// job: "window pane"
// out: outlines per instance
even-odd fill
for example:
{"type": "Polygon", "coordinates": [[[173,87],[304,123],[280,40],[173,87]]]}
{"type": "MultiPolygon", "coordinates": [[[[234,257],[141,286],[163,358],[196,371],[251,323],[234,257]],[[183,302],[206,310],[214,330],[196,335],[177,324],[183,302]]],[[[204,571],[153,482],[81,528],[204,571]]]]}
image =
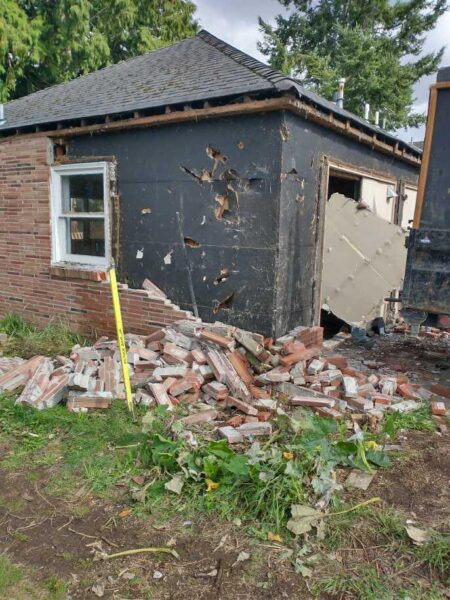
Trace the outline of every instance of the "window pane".
{"type": "Polygon", "coordinates": [[[105,257],[105,244],[104,219],[69,219],[70,238],[68,241],[68,253],[73,254],[85,255],[105,257]]]}
{"type": "Polygon", "coordinates": [[[104,201],[103,178],[103,174],[89,174],[87,175],[66,175],[62,176],[62,211],[66,214],[70,212],[104,212],[104,201]]]}

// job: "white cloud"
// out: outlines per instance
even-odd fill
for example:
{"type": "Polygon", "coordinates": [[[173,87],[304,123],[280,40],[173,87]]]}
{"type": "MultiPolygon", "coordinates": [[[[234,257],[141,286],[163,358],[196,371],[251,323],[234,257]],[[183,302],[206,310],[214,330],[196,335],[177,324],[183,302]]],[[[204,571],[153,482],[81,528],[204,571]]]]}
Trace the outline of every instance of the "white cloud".
{"type": "MultiPolygon", "coordinates": [[[[258,16],[269,22],[274,23],[276,15],[283,12],[283,7],[275,0],[195,0],[198,8],[197,17],[202,27],[218,37],[247,53],[264,62],[268,60],[257,49],[257,42],[263,40],[258,24],[258,16]]],[[[435,51],[448,43],[450,39],[450,10],[439,21],[436,27],[428,36],[424,48],[425,52],[435,51]]],[[[427,108],[428,91],[429,87],[435,80],[435,75],[421,79],[414,88],[416,112],[425,112],[427,108]]],[[[398,132],[399,137],[408,141],[423,139],[424,127],[416,129],[402,130],[398,132]]],[[[446,47],[442,63],[443,66],[450,66],[450,44],[446,47]]]]}

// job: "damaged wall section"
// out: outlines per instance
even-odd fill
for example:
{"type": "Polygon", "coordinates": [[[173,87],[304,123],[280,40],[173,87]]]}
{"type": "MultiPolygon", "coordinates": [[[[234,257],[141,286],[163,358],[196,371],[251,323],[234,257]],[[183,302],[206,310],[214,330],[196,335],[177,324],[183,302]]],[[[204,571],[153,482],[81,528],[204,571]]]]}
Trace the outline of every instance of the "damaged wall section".
{"type": "Polygon", "coordinates": [[[133,287],[140,287],[145,278],[151,279],[175,302],[185,309],[197,311],[203,319],[209,321],[217,319],[270,335],[275,333],[273,326],[275,265],[277,252],[280,187],[282,113],[269,113],[98,135],[75,138],[69,142],[69,157],[115,155],[118,167],[118,186],[121,210],[121,253],[119,263],[121,278],[133,287]]]}
{"type": "MultiPolygon", "coordinates": [[[[108,282],[104,281],[105,274],[92,271],[78,272],[74,269],[51,267],[51,246],[49,190],[49,165],[52,159],[51,144],[47,138],[40,136],[28,135],[0,140],[0,259],[2,266],[0,273],[0,317],[10,312],[17,313],[39,326],[43,326],[56,317],[70,323],[73,330],[85,333],[115,335],[115,325],[108,282]]],[[[123,287],[120,291],[124,324],[127,331],[145,334],[161,326],[186,318],[187,313],[174,307],[169,300],[154,297],[143,289],[127,289],[123,287]]]]}
{"type": "Polygon", "coordinates": [[[290,330],[300,323],[307,325],[318,324],[320,313],[321,278],[322,266],[322,248],[324,227],[327,177],[325,161],[327,157],[362,168],[369,169],[388,175],[417,182],[418,172],[416,167],[405,163],[392,156],[385,155],[342,135],[326,129],[290,113],[284,113],[282,156],[279,242],[279,253],[277,269],[276,328],[277,334],[290,330]]]}

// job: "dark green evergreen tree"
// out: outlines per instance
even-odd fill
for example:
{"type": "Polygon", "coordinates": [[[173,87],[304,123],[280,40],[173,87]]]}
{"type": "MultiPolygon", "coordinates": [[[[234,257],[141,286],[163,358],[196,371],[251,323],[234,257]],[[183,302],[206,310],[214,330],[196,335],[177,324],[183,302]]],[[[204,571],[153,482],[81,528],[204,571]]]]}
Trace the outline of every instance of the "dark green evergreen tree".
{"type": "Polygon", "coordinates": [[[422,53],[426,34],[433,30],[438,19],[448,8],[445,0],[278,0],[288,11],[286,15],[279,15],[276,19],[276,25],[272,26],[259,19],[261,29],[264,34],[264,40],[259,46],[261,51],[269,57],[272,66],[301,80],[304,85],[330,99],[337,89],[339,78],[346,78],[345,107],[362,116],[366,101],[374,110],[379,108],[390,129],[418,125],[424,121],[424,116],[413,111],[413,86],[422,77],[436,71],[442,58],[443,49],[426,54],[422,53]]]}
{"type": "Polygon", "coordinates": [[[0,0],[0,100],[5,100],[18,97],[97,69],[194,35],[198,28],[194,19],[195,5],[189,0],[0,0]]]}

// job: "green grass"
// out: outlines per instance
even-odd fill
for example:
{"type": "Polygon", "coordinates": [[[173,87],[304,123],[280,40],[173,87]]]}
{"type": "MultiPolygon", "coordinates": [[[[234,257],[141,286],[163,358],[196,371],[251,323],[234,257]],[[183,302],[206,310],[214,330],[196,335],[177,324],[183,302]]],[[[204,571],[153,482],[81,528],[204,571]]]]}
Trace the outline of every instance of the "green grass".
{"type": "Polygon", "coordinates": [[[427,589],[413,582],[405,588],[400,581],[396,581],[395,573],[380,575],[375,567],[362,566],[353,572],[340,571],[313,585],[313,592],[318,599],[322,598],[324,593],[329,594],[333,597],[360,600],[445,600],[446,596],[443,591],[438,588],[437,584],[433,584],[427,589]]]}
{"type": "Polygon", "coordinates": [[[375,567],[361,567],[357,572],[352,573],[341,571],[328,577],[313,586],[313,590],[317,598],[322,598],[321,594],[326,593],[337,597],[354,598],[360,600],[395,600],[386,581],[380,578],[375,567]]]}
{"type": "Polygon", "coordinates": [[[65,600],[67,597],[68,586],[64,581],[60,579],[56,576],[51,576],[45,583],[46,588],[49,592],[52,600],[65,600]]]}
{"type": "Polygon", "coordinates": [[[427,405],[415,411],[407,413],[391,413],[386,415],[383,424],[382,433],[388,435],[392,438],[401,430],[435,431],[436,425],[432,417],[430,408],[427,405]]]}
{"type": "Polygon", "coordinates": [[[9,589],[17,585],[21,580],[23,575],[21,569],[13,565],[5,554],[0,554],[0,598],[7,598],[6,594],[9,589]]]}
{"type": "Polygon", "coordinates": [[[8,313],[0,322],[0,332],[4,332],[10,337],[7,342],[3,347],[4,354],[15,356],[19,356],[26,359],[36,355],[45,355],[51,357],[58,355],[67,355],[75,344],[86,344],[86,340],[81,336],[74,334],[70,329],[68,325],[60,321],[53,321],[43,329],[39,329],[16,314],[8,313]]]}
{"type": "Polygon", "coordinates": [[[104,413],[71,413],[60,405],[50,410],[38,411],[24,405],[15,406],[11,397],[0,396],[0,437],[9,443],[10,448],[0,463],[0,467],[12,469],[26,468],[34,470],[40,467],[58,465],[58,476],[51,479],[48,490],[55,495],[63,495],[80,488],[80,481],[84,481],[89,489],[100,496],[105,496],[118,480],[123,478],[128,479],[142,470],[136,463],[136,448],[122,449],[114,448],[137,442],[142,437],[139,425],[131,420],[124,402],[114,401],[112,408],[104,413]]]}
{"type": "Polygon", "coordinates": [[[55,576],[50,577],[43,585],[30,581],[29,577],[30,573],[30,568],[25,569],[19,566],[13,564],[6,554],[0,554],[0,600],[66,600],[67,597],[68,587],[66,583],[55,576]]]}
{"type": "Polygon", "coordinates": [[[339,553],[341,548],[357,548],[360,552],[354,554],[354,560],[336,570],[336,561],[331,564],[331,572],[316,579],[313,584],[314,592],[319,599],[325,593],[337,598],[342,597],[358,600],[398,600],[409,597],[413,600],[444,600],[444,586],[449,583],[450,567],[450,536],[433,530],[431,542],[420,546],[414,546],[406,531],[406,517],[391,508],[381,508],[372,506],[328,520],[326,524],[326,535],[322,544],[323,550],[339,553]],[[361,545],[376,548],[376,559],[378,570],[371,566],[361,545]],[[423,576],[428,573],[431,589],[415,585],[418,571],[423,576]],[[355,546],[355,535],[358,542],[355,546]]]}
{"type": "Polygon", "coordinates": [[[442,578],[446,578],[447,584],[450,584],[450,534],[444,534],[437,532],[432,535],[431,543],[415,548],[414,553],[417,558],[436,571],[442,578]]]}

